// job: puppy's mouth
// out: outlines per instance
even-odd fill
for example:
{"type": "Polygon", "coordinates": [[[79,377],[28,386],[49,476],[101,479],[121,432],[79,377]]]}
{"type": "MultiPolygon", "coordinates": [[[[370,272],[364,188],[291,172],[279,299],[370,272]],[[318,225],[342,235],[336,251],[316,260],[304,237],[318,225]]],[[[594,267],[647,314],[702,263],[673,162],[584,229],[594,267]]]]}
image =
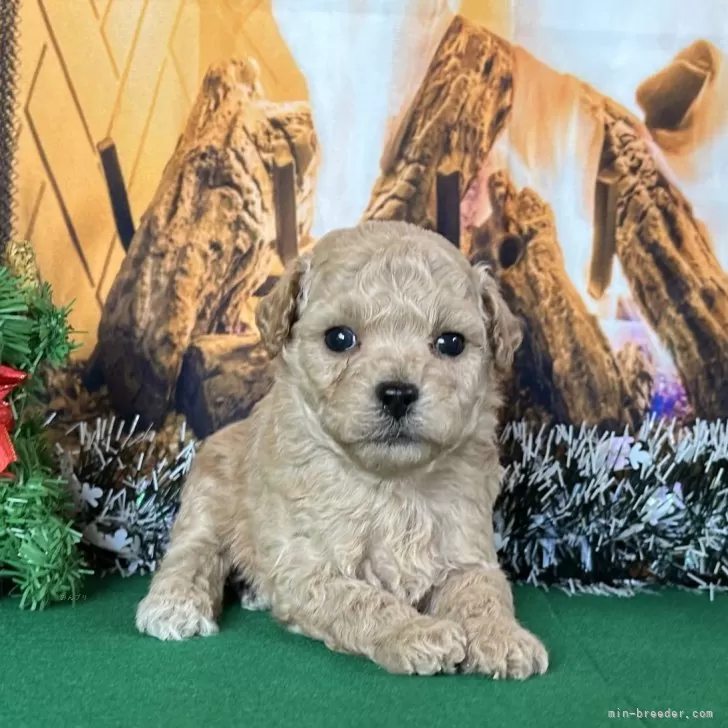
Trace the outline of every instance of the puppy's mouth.
{"type": "Polygon", "coordinates": [[[424,439],[405,426],[393,426],[382,432],[378,432],[366,439],[366,443],[376,445],[387,447],[395,447],[416,446],[424,443],[424,439]]]}
{"type": "Polygon", "coordinates": [[[369,440],[369,443],[384,446],[395,447],[399,446],[416,445],[422,443],[422,439],[406,432],[397,432],[378,437],[373,438],[369,440]]]}
{"type": "Polygon", "coordinates": [[[410,425],[403,423],[392,423],[372,430],[352,444],[350,453],[366,470],[380,474],[385,473],[400,473],[429,462],[436,456],[438,449],[425,435],[410,425]]]}

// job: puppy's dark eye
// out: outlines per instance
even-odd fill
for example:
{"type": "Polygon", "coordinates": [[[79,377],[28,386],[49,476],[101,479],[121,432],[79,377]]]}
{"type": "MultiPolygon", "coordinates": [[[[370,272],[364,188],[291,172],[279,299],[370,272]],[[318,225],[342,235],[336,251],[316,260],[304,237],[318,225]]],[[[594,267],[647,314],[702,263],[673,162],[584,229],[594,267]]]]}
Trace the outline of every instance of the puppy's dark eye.
{"type": "Polygon", "coordinates": [[[446,332],[439,335],[434,342],[434,346],[437,352],[445,356],[452,357],[457,357],[462,353],[465,347],[465,339],[461,334],[453,332],[446,332]]]}
{"type": "Polygon", "coordinates": [[[355,334],[349,327],[334,327],[326,331],[324,339],[326,345],[330,350],[338,353],[347,351],[355,347],[357,343],[357,339],[355,334]]]}

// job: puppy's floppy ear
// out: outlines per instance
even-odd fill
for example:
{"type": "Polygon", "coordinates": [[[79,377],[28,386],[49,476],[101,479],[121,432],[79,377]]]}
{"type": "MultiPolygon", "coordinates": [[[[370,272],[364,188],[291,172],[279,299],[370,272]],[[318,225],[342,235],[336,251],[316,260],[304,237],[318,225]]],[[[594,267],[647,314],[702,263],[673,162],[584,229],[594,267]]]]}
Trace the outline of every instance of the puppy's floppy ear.
{"type": "Polygon", "coordinates": [[[272,359],[279,354],[290,334],[291,329],[299,313],[305,298],[305,276],[310,268],[310,259],[306,256],[301,256],[292,262],[272,289],[260,302],[256,310],[256,324],[260,333],[262,344],[272,359]]]}
{"type": "Polygon", "coordinates": [[[501,293],[497,282],[492,275],[488,266],[484,264],[476,264],[474,268],[478,277],[482,308],[481,309],[487,328],[489,344],[492,349],[496,369],[501,373],[506,373],[511,369],[516,352],[521,344],[523,337],[522,327],[520,321],[511,311],[501,293]]]}

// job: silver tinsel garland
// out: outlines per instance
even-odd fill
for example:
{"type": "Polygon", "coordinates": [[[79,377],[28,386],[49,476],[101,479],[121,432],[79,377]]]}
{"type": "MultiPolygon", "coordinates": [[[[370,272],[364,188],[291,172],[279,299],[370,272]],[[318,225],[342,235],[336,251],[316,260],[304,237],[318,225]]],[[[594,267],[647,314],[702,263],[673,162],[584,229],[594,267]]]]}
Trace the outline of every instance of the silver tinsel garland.
{"type": "Polygon", "coordinates": [[[728,589],[728,486],[724,472],[728,463],[728,428],[725,422],[698,422],[689,428],[649,418],[636,434],[599,433],[596,429],[562,427],[534,430],[522,422],[505,427],[501,439],[506,470],[502,491],[497,503],[495,525],[502,564],[514,578],[535,584],[558,586],[568,591],[626,595],[650,585],[672,584],[710,592],[728,589]]]}
{"type": "Polygon", "coordinates": [[[129,425],[112,417],[76,425],[68,432],[77,436],[78,446],[71,451],[57,444],[57,451],[62,472],[67,480],[76,508],[75,520],[85,545],[89,551],[91,565],[99,572],[117,572],[125,576],[154,571],[168,544],[169,533],[178,510],[180,490],[196,453],[196,442],[188,439],[184,424],[180,428],[174,454],[167,448],[157,447],[157,433],[150,429],[139,429],[137,418],[129,425]]]}
{"type": "MultiPolygon", "coordinates": [[[[507,425],[500,436],[505,474],[495,513],[496,540],[502,564],[513,579],[537,585],[559,587],[571,593],[594,593],[627,596],[647,586],[670,584],[714,592],[728,589],[728,490],[724,471],[728,465],[728,427],[724,421],[684,427],[650,418],[637,433],[600,433],[597,429],[564,427],[535,429],[523,422],[507,425]]],[[[197,449],[194,441],[188,442],[183,425],[175,448],[155,447],[156,433],[109,418],[77,426],[78,448],[72,451],[59,448],[60,459],[77,505],[77,522],[96,568],[128,574],[153,572],[167,545],[169,530],[177,512],[180,489],[197,449]]]]}

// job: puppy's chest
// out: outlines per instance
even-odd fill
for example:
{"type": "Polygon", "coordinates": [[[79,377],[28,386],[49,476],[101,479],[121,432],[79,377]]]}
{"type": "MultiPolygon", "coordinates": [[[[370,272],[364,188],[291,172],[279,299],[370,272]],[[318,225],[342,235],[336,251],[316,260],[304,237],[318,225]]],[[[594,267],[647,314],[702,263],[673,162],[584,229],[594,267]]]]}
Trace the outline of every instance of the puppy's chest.
{"type": "Polygon", "coordinates": [[[443,524],[431,513],[423,509],[412,510],[374,522],[367,536],[361,562],[357,570],[361,578],[373,585],[385,589],[401,599],[415,605],[421,601],[433,587],[443,582],[447,571],[447,562],[443,540],[444,536],[443,524]]]}

